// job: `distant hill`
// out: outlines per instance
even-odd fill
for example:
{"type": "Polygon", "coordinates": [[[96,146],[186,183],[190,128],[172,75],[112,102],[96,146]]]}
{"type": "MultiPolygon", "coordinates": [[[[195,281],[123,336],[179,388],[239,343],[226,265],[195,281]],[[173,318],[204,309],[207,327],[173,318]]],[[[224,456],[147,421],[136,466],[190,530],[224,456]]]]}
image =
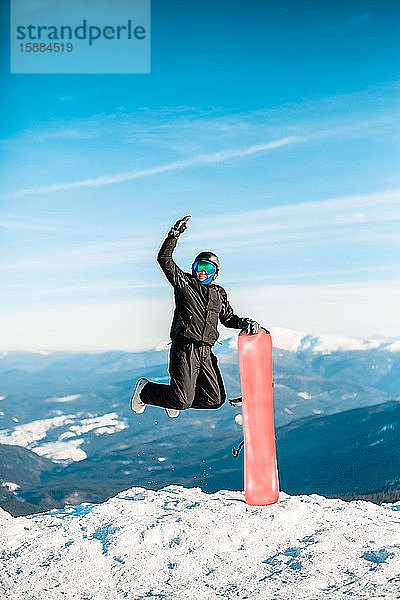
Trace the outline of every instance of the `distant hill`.
{"type": "MultiPolygon", "coordinates": [[[[331,414],[354,408],[390,401],[400,397],[400,355],[395,342],[379,342],[375,340],[356,340],[334,336],[312,336],[284,329],[273,329],[274,348],[275,416],[277,427],[313,414],[331,414]]],[[[68,409],[85,414],[103,414],[109,412],[111,404],[121,414],[127,414],[127,398],[137,378],[143,376],[158,381],[168,381],[168,350],[162,349],[142,352],[68,353],[45,353],[9,352],[0,354],[0,430],[15,426],[16,422],[21,423],[48,418],[68,409]],[[58,399],[71,396],[77,398],[61,405],[58,399]]],[[[236,345],[237,335],[233,335],[214,347],[223,373],[228,395],[233,398],[241,394],[236,345]]]]}
{"type": "MultiPolygon", "coordinates": [[[[0,445],[0,479],[3,483],[1,501],[6,502],[23,502],[41,508],[85,501],[101,501],[123,489],[135,485],[157,488],[172,483],[199,485],[206,491],[242,488],[242,459],[232,457],[231,448],[242,439],[241,410],[225,404],[219,411],[185,411],[176,419],[169,419],[161,408],[149,407],[140,417],[130,411],[129,400],[135,380],[144,375],[155,381],[168,382],[168,351],[161,345],[158,349],[135,353],[117,351],[102,353],[3,353],[0,357],[0,445]]],[[[274,330],[274,406],[282,489],[291,493],[319,493],[347,497],[358,493],[375,501],[398,498],[398,473],[396,465],[398,442],[395,415],[399,396],[400,353],[394,341],[356,340],[334,336],[312,336],[286,330],[274,330]],[[372,438],[373,432],[381,430],[381,438],[372,438]]],[[[240,395],[236,335],[215,346],[229,398],[240,395]]]]}
{"type": "Polygon", "coordinates": [[[400,401],[376,406],[357,409],[325,417],[306,419],[292,423],[277,430],[277,445],[281,487],[288,493],[317,493],[325,496],[350,498],[365,497],[377,501],[396,501],[400,499],[400,401]]]}
{"type": "MultiPolygon", "coordinates": [[[[51,471],[47,462],[39,466],[46,471],[31,485],[22,487],[19,494],[31,505],[50,508],[83,502],[101,502],[133,484],[152,489],[158,489],[172,483],[189,487],[200,486],[204,491],[213,492],[222,489],[242,490],[243,482],[242,468],[243,454],[236,460],[231,452],[233,437],[228,433],[215,429],[188,430],[184,437],[177,435],[176,420],[169,420],[170,426],[169,433],[146,442],[141,441],[141,436],[129,439],[129,429],[110,436],[108,446],[84,461],[74,462],[65,467],[55,466],[51,471]]],[[[400,500],[400,403],[396,402],[344,412],[336,415],[308,418],[277,429],[277,449],[281,490],[291,494],[317,494],[348,499],[365,498],[378,502],[400,500]]],[[[0,454],[4,447],[0,445],[0,454]]]]}
{"type": "Polygon", "coordinates": [[[26,490],[39,486],[42,478],[51,473],[55,466],[53,462],[19,446],[0,444],[0,471],[1,475],[0,488],[0,506],[9,512],[14,515],[28,514],[46,509],[39,504],[31,504],[18,496],[21,489],[26,490]]]}

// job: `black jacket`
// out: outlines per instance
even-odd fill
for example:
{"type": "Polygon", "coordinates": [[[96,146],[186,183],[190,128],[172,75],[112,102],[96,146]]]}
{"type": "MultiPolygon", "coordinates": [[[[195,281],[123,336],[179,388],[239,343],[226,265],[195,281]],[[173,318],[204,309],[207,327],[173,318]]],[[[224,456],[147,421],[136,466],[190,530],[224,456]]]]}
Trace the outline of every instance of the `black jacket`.
{"type": "Polygon", "coordinates": [[[168,280],[174,288],[175,308],[170,334],[172,341],[185,339],[203,342],[212,346],[220,336],[217,329],[218,318],[224,326],[232,328],[239,328],[239,317],[235,314],[228,300],[226,292],[223,287],[215,284],[201,284],[193,274],[187,273],[180,269],[173,259],[172,255],[177,243],[177,237],[167,237],[160,248],[157,259],[168,280]]]}

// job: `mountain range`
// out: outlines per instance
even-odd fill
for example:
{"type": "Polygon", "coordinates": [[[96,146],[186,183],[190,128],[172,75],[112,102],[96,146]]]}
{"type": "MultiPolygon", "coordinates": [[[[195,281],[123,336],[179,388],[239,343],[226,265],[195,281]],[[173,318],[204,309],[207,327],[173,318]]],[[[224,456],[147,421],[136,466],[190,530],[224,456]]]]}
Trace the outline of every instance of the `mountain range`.
{"type": "MultiPolygon", "coordinates": [[[[242,490],[242,457],[234,458],[231,449],[241,441],[241,409],[225,404],[219,411],[185,411],[176,419],[169,419],[161,408],[150,407],[140,416],[130,413],[129,400],[134,382],[143,375],[155,381],[167,382],[168,349],[162,344],[158,348],[147,352],[65,353],[2,353],[0,361],[0,480],[0,505],[14,515],[31,513],[86,501],[98,503],[135,484],[154,490],[172,483],[188,486],[199,486],[205,491],[214,492],[221,488],[242,490]]],[[[395,341],[355,340],[333,336],[311,336],[285,330],[272,330],[274,345],[274,396],[277,449],[281,488],[291,494],[316,493],[344,498],[365,497],[378,502],[384,500],[394,501],[400,497],[399,448],[400,353],[395,341]]],[[[229,337],[215,347],[229,397],[241,394],[235,337],[229,337]]]]}

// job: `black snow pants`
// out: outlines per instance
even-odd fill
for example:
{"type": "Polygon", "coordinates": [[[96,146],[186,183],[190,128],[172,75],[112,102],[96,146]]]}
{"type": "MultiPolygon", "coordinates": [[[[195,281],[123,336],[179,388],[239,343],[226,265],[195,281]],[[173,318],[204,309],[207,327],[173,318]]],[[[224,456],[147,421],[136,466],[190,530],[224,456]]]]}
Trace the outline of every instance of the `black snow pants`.
{"type": "Polygon", "coordinates": [[[226,396],[221,374],[217,362],[217,358],[213,353],[210,345],[201,342],[191,341],[173,341],[171,346],[169,367],[170,379],[170,384],[159,384],[150,382],[142,389],[141,398],[144,403],[161,407],[182,410],[189,408],[206,409],[217,409],[224,403],[226,396]]]}

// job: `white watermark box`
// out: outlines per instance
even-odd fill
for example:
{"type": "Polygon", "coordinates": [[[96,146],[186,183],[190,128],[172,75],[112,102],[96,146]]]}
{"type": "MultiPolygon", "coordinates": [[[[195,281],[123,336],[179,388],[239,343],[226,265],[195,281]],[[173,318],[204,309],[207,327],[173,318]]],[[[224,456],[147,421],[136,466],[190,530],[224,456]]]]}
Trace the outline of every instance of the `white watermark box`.
{"type": "Polygon", "coordinates": [[[34,74],[62,74],[150,73],[150,29],[151,23],[150,0],[11,0],[11,30],[10,41],[11,73],[34,74]]]}

